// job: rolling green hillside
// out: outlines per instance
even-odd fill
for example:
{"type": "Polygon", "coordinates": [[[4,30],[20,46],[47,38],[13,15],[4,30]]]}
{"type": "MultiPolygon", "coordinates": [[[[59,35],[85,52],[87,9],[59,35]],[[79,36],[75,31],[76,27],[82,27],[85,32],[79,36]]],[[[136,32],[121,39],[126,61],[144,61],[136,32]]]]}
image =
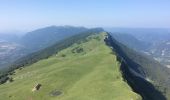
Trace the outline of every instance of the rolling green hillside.
{"type": "Polygon", "coordinates": [[[52,55],[33,64],[31,64],[26,67],[18,69],[14,71],[15,73],[9,76],[12,82],[7,82],[4,84],[0,85],[0,100],[140,100],[142,99],[139,95],[132,91],[131,87],[124,81],[120,69],[120,62],[115,58],[117,58],[112,51],[110,47],[105,44],[104,39],[107,33],[102,33],[96,34],[91,35],[80,41],[74,43],[68,47],[62,50],[58,51],[52,55]],[[32,91],[32,90],[36,84],[41,84],[40,88],[36,91],[32,91]]]}

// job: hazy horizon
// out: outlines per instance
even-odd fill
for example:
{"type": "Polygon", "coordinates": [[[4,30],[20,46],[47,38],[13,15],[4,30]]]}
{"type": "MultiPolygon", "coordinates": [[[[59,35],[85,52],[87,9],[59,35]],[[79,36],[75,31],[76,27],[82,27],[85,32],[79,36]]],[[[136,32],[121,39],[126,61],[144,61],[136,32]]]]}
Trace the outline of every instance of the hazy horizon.
{"type": "Polygon", "coordinates": [[[74,26],[95,27],[109,27],[132,28],[170,28],[170,15],[169,11],[170,7],[170,1],[166,0],[162,1],[162,0],[157,1],[153,0],[141,0],[143,1],[130,0],[126,1],[122,0],[117,1],[115,0],[104,0],[106,1],[90,0],[83,1],[77,0],[70,0],[72,1],[64,0],[48,1],[44,0],[40,1],[30,0],[14,0],[10,1],[2,0],[0,3],[0,15],[1,13],[0,22],[0,33],[4,32],[8,33],[17,32],[26,32],[45,27],[53,25],[59,26],[68,25],[74,26]]]}
{"type": "Polygon", "coordinates": [[[114,30],[112,29],[119,30],[114,32],[120,32],[118,31],[122,32],[120,31],[125,32],[128,30],[139,30],[137,31],[144,30],[151,30],[155,32],[158,30],[160,31],[160,30],[164,32],[166,31],[166,33],[170,33],[170,28],[150,28],[136,27],[99,27],[101,26],[91,27],[80,26],[66,25],[57,25],[59,26],[55,25],[50,25],[48,26],[42,26],[29,29],[21,30],[23,29],[19,30],[14,30],[0,31],[0,34],[5,34],[3,35],[8,34],[6,35],[10,34],[8,35],[12,34],[17,35],[23,35],[33,31],[49,27],[54,26],[58,27],[61,26],[68,26],[75,27],[79,27],[90,28],[88,29],[93,28],[102,28],[107,31],[110,30],[114,30]]]}

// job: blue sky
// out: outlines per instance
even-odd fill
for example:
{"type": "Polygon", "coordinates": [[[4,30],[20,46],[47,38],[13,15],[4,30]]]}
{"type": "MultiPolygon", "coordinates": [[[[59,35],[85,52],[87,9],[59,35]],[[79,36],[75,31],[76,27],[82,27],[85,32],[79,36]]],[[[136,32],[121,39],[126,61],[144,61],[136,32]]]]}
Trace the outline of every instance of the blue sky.
{"type": "Polygon", "coordinates": [[[170,28],[170,0],[0,0],[0,31],[9,31],[16,30],[25,31],[47,26],[52,25],[72,25],[76,26],[95,27],[130,27],[134,28],[138,27],[147,28],[170,28]]]}

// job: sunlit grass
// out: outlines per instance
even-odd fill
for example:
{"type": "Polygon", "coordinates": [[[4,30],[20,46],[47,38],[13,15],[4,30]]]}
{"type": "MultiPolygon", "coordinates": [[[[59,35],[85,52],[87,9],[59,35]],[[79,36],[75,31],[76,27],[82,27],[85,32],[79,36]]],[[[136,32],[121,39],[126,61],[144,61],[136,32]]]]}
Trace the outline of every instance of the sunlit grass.
{"type": "Polygon", "coordinates": [[[42,60],[30,66],[26,67],[21,70],[16,70],[14,75],[10,76],[15,80],[13,82],[0,85],[0,99],[3,100],[136,100],[141,99],[140,96],[133,92],[126,82],[123,81],[120,70],[119,71],[120,63],[116,60],[116,56],[111,53],[112,52],[110,48],[106,46],[103,40],[105,34],[103,33],[99,35],[94,35],[88,38],[87,41],[80,44],[75,44],[53,56],[47,59],[42,60]],[[36,83],[38,83],[42,85],[39,91],[31,92],[36,83]],[[51,95],[51,91],[59,91],[62,93],[56,96],[51,95]]]}

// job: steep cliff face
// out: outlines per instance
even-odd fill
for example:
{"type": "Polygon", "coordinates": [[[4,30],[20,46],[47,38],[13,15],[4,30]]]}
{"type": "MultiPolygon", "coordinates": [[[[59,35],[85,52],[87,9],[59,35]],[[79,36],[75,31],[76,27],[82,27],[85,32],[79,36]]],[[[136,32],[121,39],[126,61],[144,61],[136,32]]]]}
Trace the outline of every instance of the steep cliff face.
{"type": "MultiPolygon", "coordinates": [[[[166,100],[165,96],[159,91],[155,88],[155,85],[151,84],[147,79],[149,76],[148,71],[144,69],[146,68],[142,66],[129,57],[127,53],[132,52],[134,51],[130,49],[116,41],[111,35],[107,34],[107,37],[105,39],[106,44],[112,48],[113,50],[117,55],[117,59],[121,62],[121,66],[120,68],[122,72],[124,79],[125,80],[126,80],[128,84],[132,87],[134,91],[138,93],[142,96],[144,100],[166,100]]],[[[138,54],[139,58],[140,56],[140,54],[138,54]]],[[[137,54],[137,52],[133,52],[135,53],[137,54]]],[[[153,74],[155,74],[154,72],[153,74]]]]}

